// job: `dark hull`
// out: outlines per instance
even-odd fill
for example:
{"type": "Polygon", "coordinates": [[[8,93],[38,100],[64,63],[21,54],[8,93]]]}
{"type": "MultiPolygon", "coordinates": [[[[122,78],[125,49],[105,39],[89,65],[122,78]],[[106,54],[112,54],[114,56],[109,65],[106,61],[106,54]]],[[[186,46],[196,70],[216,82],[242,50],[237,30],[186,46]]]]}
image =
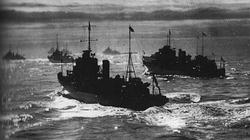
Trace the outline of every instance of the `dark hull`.
{"type": "Polygon", "coordinates": [[[148,70],[147,72],[152,74],[152,73],[160,75],[180,75],[194,77],[208,78],[225,77],[225,69],[219,69],[213,72],[214,73],[208,73],[210,74],[200,72],[192,71],[184,71],[176,69],[170,69],[172,70],[165,69],[155,66],[154,67],[146,66],[148,70]]]}
{"type": "Polygon", "coordinates": [[[205,71],[193,69],[193,67],[197,67],[198,66],[188,65],[173,65],[170,67],[161,67],[157,65],[156,65],[152,62],[151,61],[149,57],[143,57],[143,62],[144,66],[146,66],[148,70],[147,72],[150,73],[152,73],[160,75],[179,75],[195,77],[208,78],[221,77],[225,77],[225,68],[218,69],[214,69],[210,70],[209,68],[204,70],[205,71]]]}
{"type": "MultiPolygon", "coordinates": [[[[69,94],[62,95],[65,97],[70,99],[74,99],[82,102],[91,104],[92,103],[98,103],[101,105],[106,106],[110,106],[126,108],[134,110],[138,110],[138,111],[147,109],[148,108],[154,106],[162,106],[168,102],[168,98],[164,96],[160,95],[155,95],[135,96],[129,97],[123,95],[127,95],[127,93],[118,93],[116,92],[112,93],[113,90],[109,88],[109,90],[107,91],[103,90],[100,92],[92,91],[94,92],[84,90],[83,88],[77,88],[72,84],[68,78],[61,75],[61,73],[58,73],[58,78],[59,82],[64,88],[65,89],[69,91],[69,94]]],[[[100,86],[99,86],[95,88],[101,87],[101,85],[109,85],[111,83],[104,82],[106,83],[99,82],[100,86]]],[[[137,94],[135,93],[130,93],[130,95],[137,94]]],[[[122,89],[125,90],[127,89],[122,89]]]]}
{"type": "Polygon", "coordinates": [[[99,100],[98,95],[85,92],[78,91],[73,88],[74,87],[68,86],[67,87],[65,84],[64,89],[70,92],[67,94],[61,94],[62,96],[70,99],[74,99],[79,101],[82,102],[86,103],[91,104],[99,103],[99,100]]]}
{"type": "Polygon", "coordinates": [[[6,60],[25,60],[25,57],[24,57],[20,55],[16,56],[5,56],[1,59],[6,60]]]}

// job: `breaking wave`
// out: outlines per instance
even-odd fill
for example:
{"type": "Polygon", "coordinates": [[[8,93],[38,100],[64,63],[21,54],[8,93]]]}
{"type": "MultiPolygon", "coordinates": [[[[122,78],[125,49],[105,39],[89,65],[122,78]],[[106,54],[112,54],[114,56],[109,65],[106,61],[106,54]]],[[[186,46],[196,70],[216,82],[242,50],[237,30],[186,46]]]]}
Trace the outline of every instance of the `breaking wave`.
{"type": "Polygon", "coordinates": [[[123,115],[128,115],[132,112],[131,111],[123,108],[112,107],[108,106],[102,106],[98,104],[88,104],[82,103],[78,101],[73,99],[69,99],[62,96],[55,95],[53,98],[54,98],[53,102],[50,102],[47,106],[48,109],[55,109],[58,111],[59,111],[60,116],[58,117],[61,119],[67,119],[75,117],[85,117],[89,118],[100,117],[108,116],[123,115]]]}
{"type": "MultiPolygon", "coordinates": [[[[170,102],[161,107],[151,107],[144,111],[134,111],[122,108],[106,106],[102,106],[98,104],[85,104],[73,99],[69,99],[59,95],[56,93],[60,92],[61,88],[59,88],[47,95],[52,100],[38,105],[31,103],[24,104],[19,108],[24,109],[29,109],[35,106],[40,106],[42,111],[38,112],[35,114],[26,114],[8,115],[1,118],[1,121],[19,124],[23,122],[31,121],[39,115],[42,115],[45,121],[36,121],[36,123],[31,123],[23,128],[13,130],[9,134],[36,126],[47,124],[48,122],[66,120],[74,118],[93,118],[109,116],[126,116],[126,118],[139,121],[137,123],[143,123],[149,126],[156,126],[163,127],[168,132],[175,134],[187,133],[191,135],[191,131],[198,131],[204,135],[213,128],[219,131],[213,134],[209,133],[209,138],[213,138],[216,134],[226,128],[231,128],[244,129],[250,127],[250,102],[249,98],[245,98],[225,100],[213,101],[200,102],[201,97],[198,93],[186,92],[174,92],[164,95],[170,98],[170,102]]],[[[196,139],[201,139],[205,137],[202,136],[196,139]]]]}
{"type": "Polygon", "coordinates": [[[46,62],[50,61],[46,58],[36,58],[32,59],[27,59],[23,61],[32,62],[46,62]]]}
{"type": "Polygon", "coordinates": [[[200,101],[201,100],[201,96],[197,93],[191,92],[173,92],[171,93],[167,93],[165,96],[169,98],[171,103],[189,103],[194,102],[196,103],[200,101]]]}
{"type": "Polygon", "coordinates": [[[205,136],[208,139],[213,139],[217,133],[222,133],[226,128],[230,128],[245,129],[250,128],[250,107],[249,98],[243,98],[245,99],[222,100],[218,101],[214,101],[195,103],[169,103],[162,107],[152,107],[142,112],[136,112],[133,114],[135,118],[142,122],[146,123],[148,125],[156,126],[165,127],[167,132],[171,131],[175,134],[180,132],[184,133],[193,137],[191,132],[199,131],[200,137],[196,135],[196,139],[204,139],[205,136]],[[211,128],[212,130],[216,129],[216,131],[211,134],[211,128]]]}

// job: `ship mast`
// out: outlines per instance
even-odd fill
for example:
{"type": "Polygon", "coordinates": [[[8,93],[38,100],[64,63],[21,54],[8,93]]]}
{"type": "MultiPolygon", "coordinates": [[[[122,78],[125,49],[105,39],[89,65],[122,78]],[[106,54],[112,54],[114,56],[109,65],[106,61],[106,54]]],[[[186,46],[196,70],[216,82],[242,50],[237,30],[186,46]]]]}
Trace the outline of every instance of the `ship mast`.
{"type": "Polygon", "coordinates": [[[91,51],[90,41],[90,37],[91,29],[90,21],[89,20],[88,29],[88,50],[91,51]]]}
{"type": "Polygon", "coordinates": [[[56,35],[57,42],[56,43],[56,50],[59,50],[59,46],[58,37],[58,32],[56,35]]]}
{"type": "Polygon", "coordinates": [[[207,36],[205,32],[202,32],[202,56],[204,56],[204,37],[206,37],[207,36]]]}
{"type": "Polygon", "coordinates": [[[124,77],[128,80],[130,80],[132,76],[133,73],[135,78],[136,76],[133,64],[131,54],[132,56],[131,47],[131,32],[134,32],[134,30],[130,25],[129,27],[129,54],[128,52],[129,55],[127,68],[126,73],[126,77],[124,77]]]}
{"type": "Polygon", "coordinates": [[[168,41],[170,47],[171,45],[171,32],[169,28],[169,35],[168,33],[169,40],[168,38],[169,43],[168,41]]]}
{"type": "Polygon", "coordinates": [[[202,34],[202,56],[204,56],[204,38],[202,34]]]}
{"type": "Polygon", "coordinates": [[[91,41],[97,41],[97,39],[93,40],[91,40],[91,31],[92,27],[95,27],[95,25],[91,25],[89,20],[88,25],[89,26],[81,26],[84,28],[88,28],[88,40],[84,40],[80,40],[80,42],[86,42],[87,41],[88,43],[88,51],[91,52],[91,41]]]}
{"type": "Polygon", "coordinates": [[[199,34],[196,39],[197,39],[196,42],[197,40],[196,45],[196,56],[198,56],[199,52],[198,53],[199,41],[199,34]]]}

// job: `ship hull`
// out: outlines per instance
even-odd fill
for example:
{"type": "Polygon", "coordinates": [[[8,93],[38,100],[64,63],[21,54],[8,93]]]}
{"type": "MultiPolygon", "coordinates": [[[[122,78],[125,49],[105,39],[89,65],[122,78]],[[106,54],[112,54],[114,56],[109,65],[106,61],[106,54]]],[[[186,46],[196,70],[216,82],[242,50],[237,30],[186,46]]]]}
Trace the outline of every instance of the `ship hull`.
{"type": "Polygon", "coordinates": [[[21,56],[16,57],[18,56],[5,56],[1,59],[6,60],[25,60],[25,57],[21,56]]]}
{"type": "Polygon", "coordinates": [[[99,99],[97,95],[95,94],[84,92],[78,91],[69,86],[64,86],[64,90],[66,90],[70,93],[66,94],[59,94],[62,95],[62,96],[70,99],[74,99],[79,101],[82,102],[86,103],[91,104],[99,103],[99,99]]]}
{"type": "Polygon", "coordinates": [[[194,77],[201,77],[208,78],[221,77],[225,77],[225,69],[219,69],[215,71],[212,73],[207,74],[207,73],[198,72],[192,71],[188,71],[174,70],[163,69],[156,66],[152,67],[144,65],[147,67],[147,73],[162,75],[180,75],[194,77]]]}
{"type": "MultiPolygon", "coordinates": [[[[136,93],[131,93],[125,92],[126,93],[112,92],[114,90],[110,88],[107,90],[102,89],[101,92],[96,93],[98,92],[92,91],[94,92],[88,91],[88,92],[82,88],[76,88],[70,81],[67,77],[62,76],[62,72],[58,73],[58,77],[59,83],[63,86],[65,90],[69,91],[69,93],[67,94],[62,94],[62,96],[66,97],[66,98],[78,100],[78,101],[90,104],[94,103],[98,103],[101,105],[106,106],[110,106],[126,108],[139,111],[144,110],[150,107],[155,106],[162,106],[166,104],[169,100],[165,96],[159,95],[154,95],[136,96],[132,96],[138,94],[136,93]],[[131,97],[126,96],[126,95],[130,95],[131,97]]],[[[107,82],[100,82],[100,86],[99,84],[98,87],[101,87],[102,84],[104,88],[105,86],[111,84],[107,82]]],[[[126,91],[126,89],[123,89],[123,91],[126,91]]]]}
{"type": "Polygon", "coordinates": [[[154,64],[152,59],[149,57],[145,57],[144,55],[143,60],[143,64],[147,69],[147,73],[151,73],[161,75],[179,75],[195,77],[213,78],[216,77],[225,77],[225,68],[215,69],[212,70],[206,69],[206,71],[202,71],[193,69],[194,66],[184,65],[180,66],[179,64],[177,67],[177,64],[170,67],[164,67],[164,68],[154,64]]]}
{"type": "Polygon", "coordinates": [[[169,100],[164,96],[158,95],[152,95],[149,97],[145,97],[147,98],[137,100],[129,99],[130,100],[123,99],[119,97],[100,97],[99,100],[99,104],[105,106],[111,106],[118,107],[127,108],[138,111],[146,110],[147,108],[155,106],[162,106],[166,104],[169,100]]]}
{"type": "Polygon", "coordinates": [[[68,94],[60,94],[63,96],[70,99],[74,99],[79,101],[82,102],[91,104],[94,103],[98,103],[98,95],[96,94],[91,93],[80,90],[77,88],[72,84],[71,83],[68,79],[63,76],[62,75],[61,71],[59,74],[58,72],[58,79],[59,83],[63,86],[64,90],[67,90],[68,92],[68,94]]]}

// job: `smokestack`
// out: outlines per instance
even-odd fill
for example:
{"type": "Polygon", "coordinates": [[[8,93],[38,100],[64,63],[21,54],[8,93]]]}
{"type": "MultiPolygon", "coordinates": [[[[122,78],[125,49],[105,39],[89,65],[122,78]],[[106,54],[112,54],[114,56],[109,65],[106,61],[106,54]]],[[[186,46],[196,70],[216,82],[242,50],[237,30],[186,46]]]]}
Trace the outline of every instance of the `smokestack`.
{"type": "Polygon", "coordinates": [[[103,68],[102,72],[103,76],[104,79],[108,79],[109,78],[110,64],[108,60],[103,60],[103,68]]]}

